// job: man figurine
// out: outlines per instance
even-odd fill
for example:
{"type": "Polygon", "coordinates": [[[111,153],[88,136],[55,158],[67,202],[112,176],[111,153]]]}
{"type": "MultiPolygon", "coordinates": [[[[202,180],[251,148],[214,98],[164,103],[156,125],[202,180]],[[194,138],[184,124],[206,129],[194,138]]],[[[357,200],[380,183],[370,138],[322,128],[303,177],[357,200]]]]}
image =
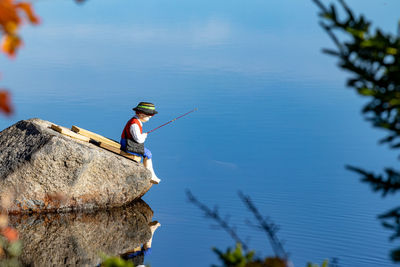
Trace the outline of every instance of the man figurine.
{"type": "Polygon", "coordinates": [[[148,121],[154,115],[158,113],[155,109],[154,104],[147,102],[141,102],[133,109],[137,114],[129,120],[125,126],[122,133],[120,142],[121,146],[121,150],[139,156],[143,156],[143,163],[146,168],[151,172],[152,176],[151,183],[157,184],[161,181],[156,175],[153,168],[152,159],[152,155],[150,150],[144,147],[144,143],[147,137],[147,133],[143,133],[142,124],[148,121]]]}
{"type": "Polygon", "coordinates": [[[161,225],[158,221],[154,221],[148,224],[151,232],[151,237],[147,242],[142,245],[144,246],[139,246],[122,254],[121,256],[124,260],[128,260],[134,263],[134,266],[141,267],[145,267],[147,266],[143,265],[144,261],[144,257],[150,254],[151,254],[152,238],[153,240],[154,233],[161,225]]]}

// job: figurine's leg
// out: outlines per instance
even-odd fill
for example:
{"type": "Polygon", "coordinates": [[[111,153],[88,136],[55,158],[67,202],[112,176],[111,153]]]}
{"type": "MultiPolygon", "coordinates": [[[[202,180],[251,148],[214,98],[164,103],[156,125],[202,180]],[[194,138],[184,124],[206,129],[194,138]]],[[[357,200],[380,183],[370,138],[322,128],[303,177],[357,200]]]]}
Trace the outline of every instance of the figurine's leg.
{"type": "Polygon", "coordinates": [[[143,159],[143,163],[146,168],[151,171],[152,176],[152,180],[151,178],[152,183],[158,184],[158,183],[162,180],[158,178],[154,171],[153,166],[152,159],[152,155],[150,151],[146,148],[145,149],[145,154],[143,159]]]}
{"type": "Polygon", "coordinates": [[[144,250],[145,249],[151,248],[153,236],[156,229],[162,225],[157,221],[154,221],[149,224],[151,232],[151,236],[150,240],[146,242],[143,246],[144,250]]]}

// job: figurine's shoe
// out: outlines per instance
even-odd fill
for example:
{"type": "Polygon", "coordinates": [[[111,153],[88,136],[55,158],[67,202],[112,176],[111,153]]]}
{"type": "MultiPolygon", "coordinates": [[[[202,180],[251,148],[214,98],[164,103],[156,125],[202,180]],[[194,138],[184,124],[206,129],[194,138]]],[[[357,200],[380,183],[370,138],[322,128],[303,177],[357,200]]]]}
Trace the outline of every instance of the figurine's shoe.
{"type": "Polygon", "coordinates": [[[152,233],[154,233],[157,228],[161,226],[161,225],[158,221],[154,221],[150,223],[149,222],[149,226],[152,233]]]}
{"type": "Polygon", "coordinates": [[[154,176],[151,178],[151,182],[154,184],[159,184],[161,180],[162,179],[157,178],[159,177],[154,176]]]}

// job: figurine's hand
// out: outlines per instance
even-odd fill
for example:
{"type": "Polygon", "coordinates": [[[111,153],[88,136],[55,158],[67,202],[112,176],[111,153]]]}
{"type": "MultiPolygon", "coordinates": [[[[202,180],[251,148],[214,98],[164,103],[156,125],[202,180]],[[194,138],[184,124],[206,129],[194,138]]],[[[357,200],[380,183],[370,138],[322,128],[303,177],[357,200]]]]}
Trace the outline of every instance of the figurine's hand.
{"type": "Polygon", "coordinates": [[[145,139],[147,138],[148,133],[144,133],[145,139]]]}

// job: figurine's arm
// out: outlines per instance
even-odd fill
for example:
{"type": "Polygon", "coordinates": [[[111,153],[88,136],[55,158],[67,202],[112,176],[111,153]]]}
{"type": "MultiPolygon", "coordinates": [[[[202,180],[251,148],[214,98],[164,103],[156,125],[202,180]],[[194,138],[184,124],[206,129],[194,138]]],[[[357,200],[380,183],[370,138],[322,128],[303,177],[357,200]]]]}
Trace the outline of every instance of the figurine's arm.
{"type": "Polygon", "coordinates": [[[140,129],[138,125],[135,123],[133,124],[132,124],[130,128],[130,132],[134,140],[138,143],[144,143],[147,137],[147,133],[140,133],[140,129]]]}

